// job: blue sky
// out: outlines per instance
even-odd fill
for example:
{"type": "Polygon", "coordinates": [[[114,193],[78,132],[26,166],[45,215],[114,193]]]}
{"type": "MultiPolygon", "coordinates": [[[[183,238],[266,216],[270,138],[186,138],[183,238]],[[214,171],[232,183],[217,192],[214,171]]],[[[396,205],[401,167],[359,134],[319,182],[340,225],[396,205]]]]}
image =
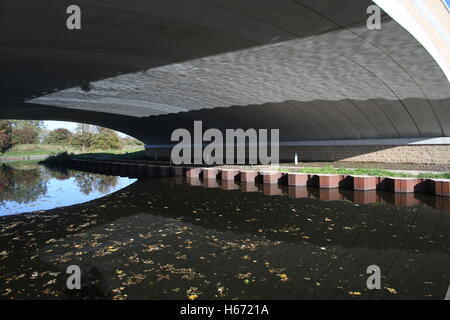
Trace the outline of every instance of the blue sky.
{"type": "Polygon", "coordinates": [[[447,7],[450,7],[450,0],[444,0],[444,1],[447,5],[447,7]]]}
{"type": "MultiPolygon", "coordinates": [[[[74,132],[77,126],[77,123],[73,122],[59,121],[49,121],[47,120],[43,122],[48,130],[53,130],[59,128],[65,128],[69,130],[74,132]]],[[[120,132],[117,133],[121,136],[125,136],[127,135],[120,132]]]]}
{"type": "Polygon", "coordinates": [[[45,125],[46,126],[48,130],[53,130],[59,128],[65,128],[71,130],[69,131],[74,131],[77,125],[78,124],[73,122],[57,121],[44,121],[45,125]]]}

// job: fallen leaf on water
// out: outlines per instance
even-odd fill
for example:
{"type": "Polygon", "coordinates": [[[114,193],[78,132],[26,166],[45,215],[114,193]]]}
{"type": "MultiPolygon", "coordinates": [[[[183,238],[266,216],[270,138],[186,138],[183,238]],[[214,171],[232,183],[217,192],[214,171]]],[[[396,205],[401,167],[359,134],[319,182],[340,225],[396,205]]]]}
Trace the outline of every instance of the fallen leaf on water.
{"type": "Polygon", "coordinates": [[[188,297],[189,300],[194,300],[198,298],[198,295],[194,294],[193,294],[189,296],[188,297]]]}
{"type": "Polygon", "coordinates": [[[13,290],[9,288],[6,288],[3,294],[1,295],[5,296],[9,295],[13,290]]]}
{"type": "Polygon", "coordinates": [[[253,275],[249,272],[247,273],[240,273],[236,275],[236,278],[241,279],[247,279],[251,277],[253,275]]]}
{"type": "Polygon", "coordinates": [[[356,295],[357,296],[361,295],[361,292],[357,291],[349,291],[348,293],[351,295],[356,295]]]}
{"type": "Polygon", "coordinates": [[[281,281],[287,281],[288,279],[287,275],[285,274],[280,274],[279,276],[281,281]]]}
{"type": "Polygon", "coordinates": [[[385,288],[391,293],[395,294],[398,292],[393,288],[385,288]]]}

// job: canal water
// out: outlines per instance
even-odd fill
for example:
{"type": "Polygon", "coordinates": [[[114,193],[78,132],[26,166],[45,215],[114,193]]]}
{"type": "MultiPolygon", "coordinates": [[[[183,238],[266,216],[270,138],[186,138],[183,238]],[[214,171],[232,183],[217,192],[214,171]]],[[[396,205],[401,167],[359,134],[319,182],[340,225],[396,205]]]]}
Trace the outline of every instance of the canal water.
{"type": "Polygon", "coordinates": [[[276,186],[269,188],[257,185],[170,178],[139,180],[60,169],[48,169],[39,165],[23,164],[0,167],[0,299],[36,298],[41,299],[299,299],[443,299],[450,284],[450,211],[446,211],[445,199],[421,198],[420,202],[397,201],[393,195],[341,196],[323,194],[317,189],[290,189],[276,186]],[[83,273],[81,290],[67,290],[67,268],[71,265],[78,265],[83,273]],[[381,272],[381,289],[367,289],[367,267],[377,265],[381,272]]]}
{"type": "Polygon", "coordinates": [[[133,183],[137,179],[131,179],[123,177],[108,176],[82,172],[78,172],[61,169],[50,169],[32,162],[28,163],[22,163],[6,165],[7,164],[0,165],[0,216],[15,214],[26,212],[52,209],[56,207],[67,206],[84,202],[99,198],[105,195],[116,191],[133,183]]]}

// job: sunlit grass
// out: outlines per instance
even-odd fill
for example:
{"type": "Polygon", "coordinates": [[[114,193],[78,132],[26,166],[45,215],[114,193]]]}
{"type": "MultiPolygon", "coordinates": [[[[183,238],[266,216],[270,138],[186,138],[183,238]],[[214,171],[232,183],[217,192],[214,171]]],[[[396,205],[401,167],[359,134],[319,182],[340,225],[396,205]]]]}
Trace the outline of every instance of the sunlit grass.
{"type": "Polygon", "coordinates": [[[416,175],[408,173],[400,172],[396,172],[388,170],[378,169],[373,169],[363,168],[355,169],[337,168],[330,166],[324,167],[305,167],[297,169],[285,168],[278,169],[282,172],[295,172],[313,174],[331,174],[354,175],[381,176],[386,177],[399,177],[422,178],[441,178],[450,179],[450,172],[435,174],[437,173],[423,173],[416,175]]]}

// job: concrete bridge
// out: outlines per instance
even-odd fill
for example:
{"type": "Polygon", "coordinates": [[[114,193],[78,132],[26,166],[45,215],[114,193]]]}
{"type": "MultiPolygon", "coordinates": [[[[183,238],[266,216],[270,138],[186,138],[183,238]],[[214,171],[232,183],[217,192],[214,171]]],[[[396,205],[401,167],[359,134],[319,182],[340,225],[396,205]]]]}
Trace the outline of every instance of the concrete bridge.
{"type": "Polygon", "coordinates": [[[170,136],[175,128],[191,128],[194,120],[202,120],[204,128],[280,128],[281,160],[292,160],[295,152],[303,160],[343,160],[450,163],[450,144],[449,33],[449,13],[442,1],[415,0],[375,1],[386,10],[381,19],[381,29],[369,30],[366,25],[368,7],[374,3],[368,0],[153,0],[149,1],[83,0],[77,2],[81,9],[81,30],[67,30],[66,25],[68,1],[37,0],[33,1],[18,0],[0,4],[0,118],[10,119],[61,120],[89,123],[113,128],[145,141],[149,155],[167,155],[171,147],[170,136]]]}

